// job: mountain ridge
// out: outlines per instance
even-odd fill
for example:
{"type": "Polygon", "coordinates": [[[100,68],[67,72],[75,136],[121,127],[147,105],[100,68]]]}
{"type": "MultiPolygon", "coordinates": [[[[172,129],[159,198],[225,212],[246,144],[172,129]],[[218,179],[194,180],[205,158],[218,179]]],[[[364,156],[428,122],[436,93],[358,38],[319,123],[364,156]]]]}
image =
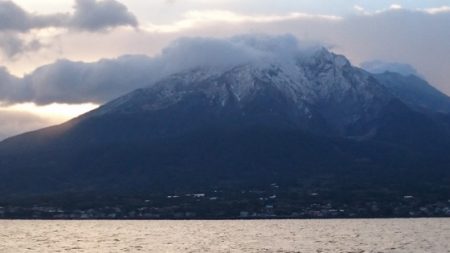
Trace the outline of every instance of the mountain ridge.
{"type": "Polygon", "coordinates": [[[368,187],[376,182],[382,188],[392,175],[411,183],[410,188],[422,176],[448,175],[446,165],[449,161],[446,151],[450,144],[448,121],[411,108],[372,75],[351,65],[346,58],[321,49],[311,56],[288,62],[269,61],[256,64],[244,64],[220,71],[213,69],[198,69],[172,75],[152,86],[134,91],[64,124],[10,138],[0,143],[0,193],[7,195],[54,194],[62,192],[94,192],[98,194],[169,191],[179,189],[185,190],[230,185],[236,188],[269,183],[274,180],[295,185],[309,178],[318,182],[325,175],[362,184],[368,187]]]}
{"type": "Polygon", "coordinates": [[[374,74],[374,77],[389,90],[392,94],[400,99],[409,106],[417,110],[427,111],[426,110],[443,113],[450,114],[450,97],[437,89],[420,77],[416,75],[404,75],[393,72],[387,71],[380,74],[374,74]]]}

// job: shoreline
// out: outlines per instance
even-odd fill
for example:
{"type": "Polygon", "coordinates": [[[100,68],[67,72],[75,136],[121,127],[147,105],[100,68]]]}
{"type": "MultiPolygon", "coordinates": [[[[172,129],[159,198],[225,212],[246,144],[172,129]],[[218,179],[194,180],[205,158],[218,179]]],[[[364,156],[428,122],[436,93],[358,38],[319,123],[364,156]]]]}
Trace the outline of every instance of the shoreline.
{"type": "Polygon", "coordinates": [[[87,219],[77,218],[70,219],[34,218],[0,218],[0,222],[3,221],[261,221],[268,220],[266,221],[281,220],[341,220],[393,220],[426,219],[450,219],[450,216],[423,216],[419,217],[333,217],[311,218],[285,217],[263,218],[210,218],[176,219],[143,219],[145,218],[139,219],[134,218],[126,219],[122,218],[114,219],[107,218],[101,219],[93,219],[85,218],[87,219]]]}

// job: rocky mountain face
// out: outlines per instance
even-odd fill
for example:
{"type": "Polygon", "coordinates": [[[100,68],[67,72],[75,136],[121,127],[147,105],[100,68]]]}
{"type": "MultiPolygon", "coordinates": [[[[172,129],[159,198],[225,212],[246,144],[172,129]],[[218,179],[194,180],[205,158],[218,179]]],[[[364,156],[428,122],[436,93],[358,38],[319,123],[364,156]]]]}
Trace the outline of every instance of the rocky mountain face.
{"type": "Polygon", "coordinates": [[[334,184],[360,183],[368,187],[392,185],[399,181],[413,184],[419,180],[448,180],[450,159],[450,117],[445,114],[435,114],[441,107],[420,104],[416,98],[421,92],[414,87],[402,88],[407,82],[385,75],[373,75],[352,66],[346,58],[323,49],[305,57],[294,57],[292,61],[271,60],[264,62],[245,64],[226,69],[198,68],[173,75],[149,87],[134,91],[64,124],[13,137],[0,143],[0,193],[4,196],[23,196],[33,194],[51,194],[65,192],[91,192],[102,194],[207,189],[218,187],[238,188],[271,183],[275,181],[293,185],[308,179],[318,182],[325,177],[334,184]],[[416,99],[404,94],[403,89],[415,93],[416,99]],[[425,108],[418,111],[414,105],[425,108]]]}
{"type": "MultiPolygon", "coordinates": [[[[114,114],[151,113],[170,109],[185,103],[185,110],[197,104],[197,110],[207,110],[216,115],[216,119],[210,121],[222,120],[221,124],[228,124],[239,121],[246,124],[282,126],[302,129],[323,134],[351,135],[366,134],[366,132],[358,133],[354,131],[355,127],[371,121],[378,117],[382,109],[395,100],[393,96],[369,74],[362,70],[352,67],[348,61],[342,56],[335,55],[323,49],[307,59],[298,58],[296,62],[273,62],[243,65],[220,72],[208,69],[199,69],[174,75],[149,88],[138,90],[114,101],[87,115],[87,117],[95,117],[114,114]]],[[[191,123],[196,120],[187,119],[191,123]]],[[[176,126],[183,128],[182,124],[176,126]]]]}
{"type": "Polygon", "coordinates": [[[421,78],[415,75],[404,75],[393,72],[386,72],[374,75],[378,82],[379,82],[388,89],[390,93],[412,108],[421,111],[428,111],[444,113],[450,113],[450,98],[432,86],[427,82],[421,78]]]}

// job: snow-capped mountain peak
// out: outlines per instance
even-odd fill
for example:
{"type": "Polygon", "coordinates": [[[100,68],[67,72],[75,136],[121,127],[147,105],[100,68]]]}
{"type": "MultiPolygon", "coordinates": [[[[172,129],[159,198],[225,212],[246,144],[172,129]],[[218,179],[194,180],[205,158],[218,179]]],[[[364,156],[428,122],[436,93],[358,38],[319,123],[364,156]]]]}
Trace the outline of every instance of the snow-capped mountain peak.
{"type": "Polygon", "coordinates": [[[208,107],[220,111],[220,108],[229,107],[244,111],[257,106],[268,112],[273,109],[271,103],[275,100],[280,104],[278,109],[280,114],[289,113],[293,118],[288,120],[294,122],[314,119],[323,121],[341,133],[349,126],[361,122],[367,122],[377,117],[378,113],[392,98],[380,84],[366,72],[358,68],[353,67],[344,56],[334,54],[323,48],[310,55],[304,55],[282,60],[274,58],[235,66],[225,69],[202,67],[172,75],[147,88],[137,90],[123,97],[117,99],[88,115],[91,116],[112,113],[124,113],[147,112],[165,110],[194,99],[203,99],[208,102],[208,107]]]}

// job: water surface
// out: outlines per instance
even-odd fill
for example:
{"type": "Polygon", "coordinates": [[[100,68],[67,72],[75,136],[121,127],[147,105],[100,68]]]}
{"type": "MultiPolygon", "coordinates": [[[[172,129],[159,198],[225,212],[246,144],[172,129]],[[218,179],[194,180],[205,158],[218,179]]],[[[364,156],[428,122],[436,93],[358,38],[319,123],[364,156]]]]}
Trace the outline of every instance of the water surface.
{"type": "Polygon", "coordinates": [[[0,221],[0,253],[40,252],[153,252],[157,253],[190,252],[272,252],[282,253],[289,252],[316,253],[322,252],[351,253],[371,252],[376,253],[421,253],[425,252],[446,253],[450,252],[450,219],[389,219],[367,220],[266,220],[244,221],[12,221],[8,220],[0,221]]]}

